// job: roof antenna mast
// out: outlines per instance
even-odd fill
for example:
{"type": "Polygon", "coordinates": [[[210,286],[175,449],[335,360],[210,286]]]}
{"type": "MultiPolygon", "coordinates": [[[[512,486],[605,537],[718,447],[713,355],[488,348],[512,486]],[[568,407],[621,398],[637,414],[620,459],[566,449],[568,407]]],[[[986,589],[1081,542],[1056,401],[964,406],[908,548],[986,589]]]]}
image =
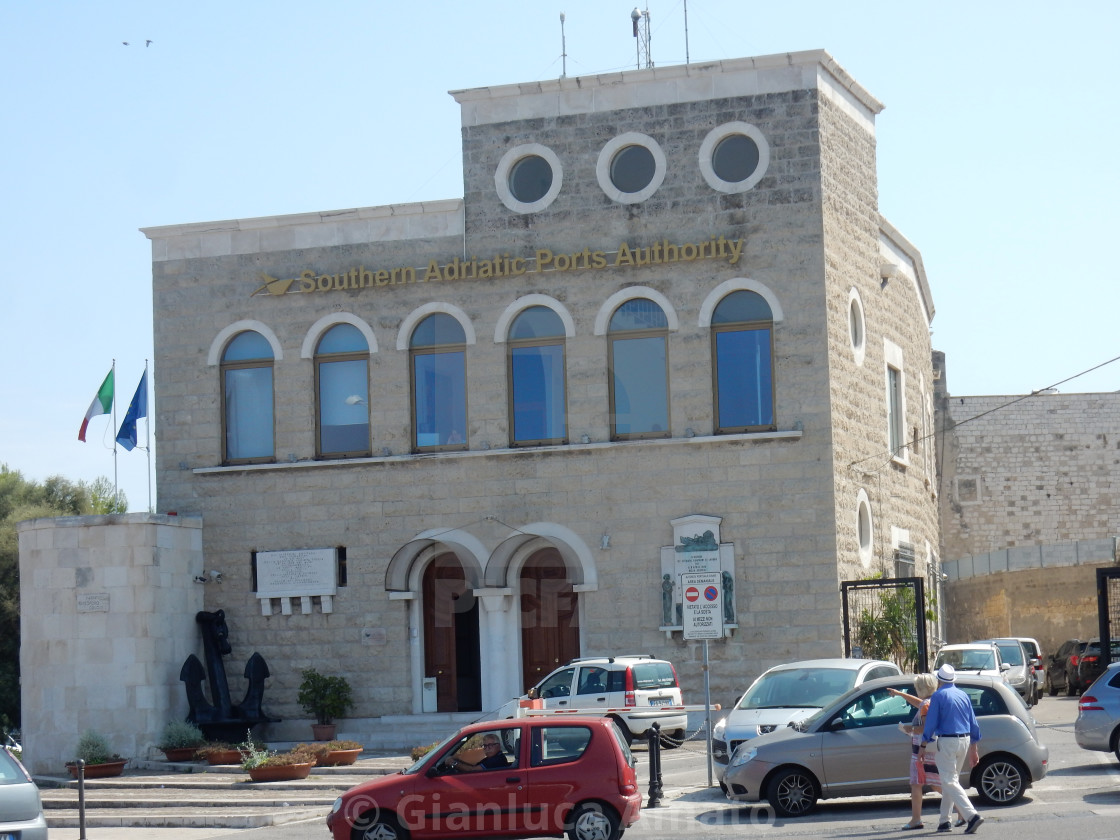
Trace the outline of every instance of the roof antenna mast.
{"type": "Polygon", "coordinates": [[[562,72],[561,79],[566,78],[566,49],[565,24],[566,17],[564,12],[560,12],[561,31],[562,35],[562,72]]]}
{"type": "Polygon", "coordinates": [[[644,68],[653,68],[653,64],[650,49],[650,14],[648,10],[642,11],[635,7],[631,14],[631,18],[633,26],[633,36],[636,40],[637,68],[642,70],[644,58],[644,68]]]}

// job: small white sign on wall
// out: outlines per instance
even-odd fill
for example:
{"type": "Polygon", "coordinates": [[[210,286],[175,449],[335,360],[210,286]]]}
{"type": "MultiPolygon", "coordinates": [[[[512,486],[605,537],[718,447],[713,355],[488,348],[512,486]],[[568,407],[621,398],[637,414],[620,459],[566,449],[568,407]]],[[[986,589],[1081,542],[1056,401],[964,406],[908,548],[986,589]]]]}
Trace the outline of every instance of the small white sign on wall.
{"type": "Polygon", "coordinates": [[[110,597],[109,593],[77,593],[76,611],[79,613],[102,612],[108,612],[110,608],[110,597]]]}

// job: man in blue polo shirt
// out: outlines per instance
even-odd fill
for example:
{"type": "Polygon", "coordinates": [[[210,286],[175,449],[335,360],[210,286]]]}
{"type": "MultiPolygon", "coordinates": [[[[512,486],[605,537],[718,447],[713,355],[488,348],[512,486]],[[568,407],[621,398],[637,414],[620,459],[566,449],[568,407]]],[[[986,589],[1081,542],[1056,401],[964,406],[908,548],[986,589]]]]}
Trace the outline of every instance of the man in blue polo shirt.
{"type": "Polygon", "coordinates": [[[969,696],[954,685],[956,676],[954,667],[945,663],[937,670],[938,688],[932,696],[925,720],[919,759],[926,750],[936,750],[935,761],[941,781],[942,794],[938,832],[951,831],[950,814],[953,807],[968,821],[964,834],[973,834],[983,821],[969,800],[959,780],[966,758],[974,767],[978,760],[977,742],[982,738],[969,696]]]}

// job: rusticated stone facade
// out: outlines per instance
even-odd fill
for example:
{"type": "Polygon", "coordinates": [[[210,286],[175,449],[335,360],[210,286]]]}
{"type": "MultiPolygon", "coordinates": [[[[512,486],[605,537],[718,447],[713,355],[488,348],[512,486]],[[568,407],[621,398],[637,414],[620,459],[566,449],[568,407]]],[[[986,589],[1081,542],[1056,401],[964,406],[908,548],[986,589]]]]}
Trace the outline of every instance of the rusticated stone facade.
{"type": "Polygon", "coordinates": [[[675,540],[671,521],[697,513],[719,518],[719,539],[733,558],[734,627],[711,648],[714,699],[729,702],[762,669],[780,661],[843,654],[839,582],[895,569],[895,550],[913,548],[919,575],[935,554],[937,507],[927,432],[932,380],[929,328],[934,308],[919,254],[878,212],[874,120],[881,106],[822,51],[457,92],[463,115],[463,200],[148,229],[153,245],[159,507],[203,516],[206,567],[223,571],[223,584],[206,588],[206,608],[226,610],[232,635],[270,662],[272,713],[299,720],[294,691],[304,667],[348,675],[355,689],[354,718],[424,713],[429,707],[431,615],[426,613],[425,572],[439,556],[454,556],[468,584],[456,609],[473,611],[457,649],[478,659],[478,696],[459,694],[459,711],[490,709],[522,689],[527,650],[525,568],[543,551],[559,555],[576,618],[579,654],[648,652],[674,661],[689,701],[702,699],[701,652],[663,621],[660,551],[675,540]],[[773,422],[766,428],[718,435],[714,404],[712,311],[734,290],[754,291],[773,312],[773,422]],[[611,440],[609,318],[622,301],[636,297],[655,301],[666,317],[668,424],[663,436],[611,440]],[[517,313],[532,304],[556,311],[564,322],[565,441],[519,448],[511,437],[508,328],[517,313]],[[464,449],[422,451],[413,426],[410,332],[427,314],[452,315],[465,329],[466,391],[464,449]],[[368,341],[370,447],[357,457],[316,457],[315,346],[326,329],[341,321],[359,326],[368,341]],[[232,337],[250,329],[272,343],[274,453],[260,463],[223,463],[222,357],[232,337]],[[262,599],[254,589],[256,552],[344,548],[338,590],[329,598],[262,599]],[[706,144],[727,125],[761,147],[756,181],[736,189],[713,188],[706,144]],[[659,181],[639,197],[612,190],[610,149],[648,146],[659,181]],[[503,166],[520,154],[552,161],[551,193],[538,202],[511,202],[503,166]],[[897,446],[888,434],[888,366],[898,372],[897,446]]]}

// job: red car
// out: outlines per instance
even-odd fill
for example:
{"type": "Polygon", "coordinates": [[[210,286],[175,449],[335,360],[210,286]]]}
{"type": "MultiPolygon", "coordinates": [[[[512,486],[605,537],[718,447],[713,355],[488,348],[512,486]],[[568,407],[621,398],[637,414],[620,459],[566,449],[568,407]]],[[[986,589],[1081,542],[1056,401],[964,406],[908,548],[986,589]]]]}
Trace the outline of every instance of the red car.
{"type": "Polygon", "coordinates": [[[476,723],[457,731],[405,771],[366,782],[347,791],[336,800],[326,823],[334,840],[400,840],[451,836],[526,837],[570,835],[571,840],[615,840],[640,816],[641,800],[633,755],[614,722],[606,718],[549,716],[476,723]]]}

